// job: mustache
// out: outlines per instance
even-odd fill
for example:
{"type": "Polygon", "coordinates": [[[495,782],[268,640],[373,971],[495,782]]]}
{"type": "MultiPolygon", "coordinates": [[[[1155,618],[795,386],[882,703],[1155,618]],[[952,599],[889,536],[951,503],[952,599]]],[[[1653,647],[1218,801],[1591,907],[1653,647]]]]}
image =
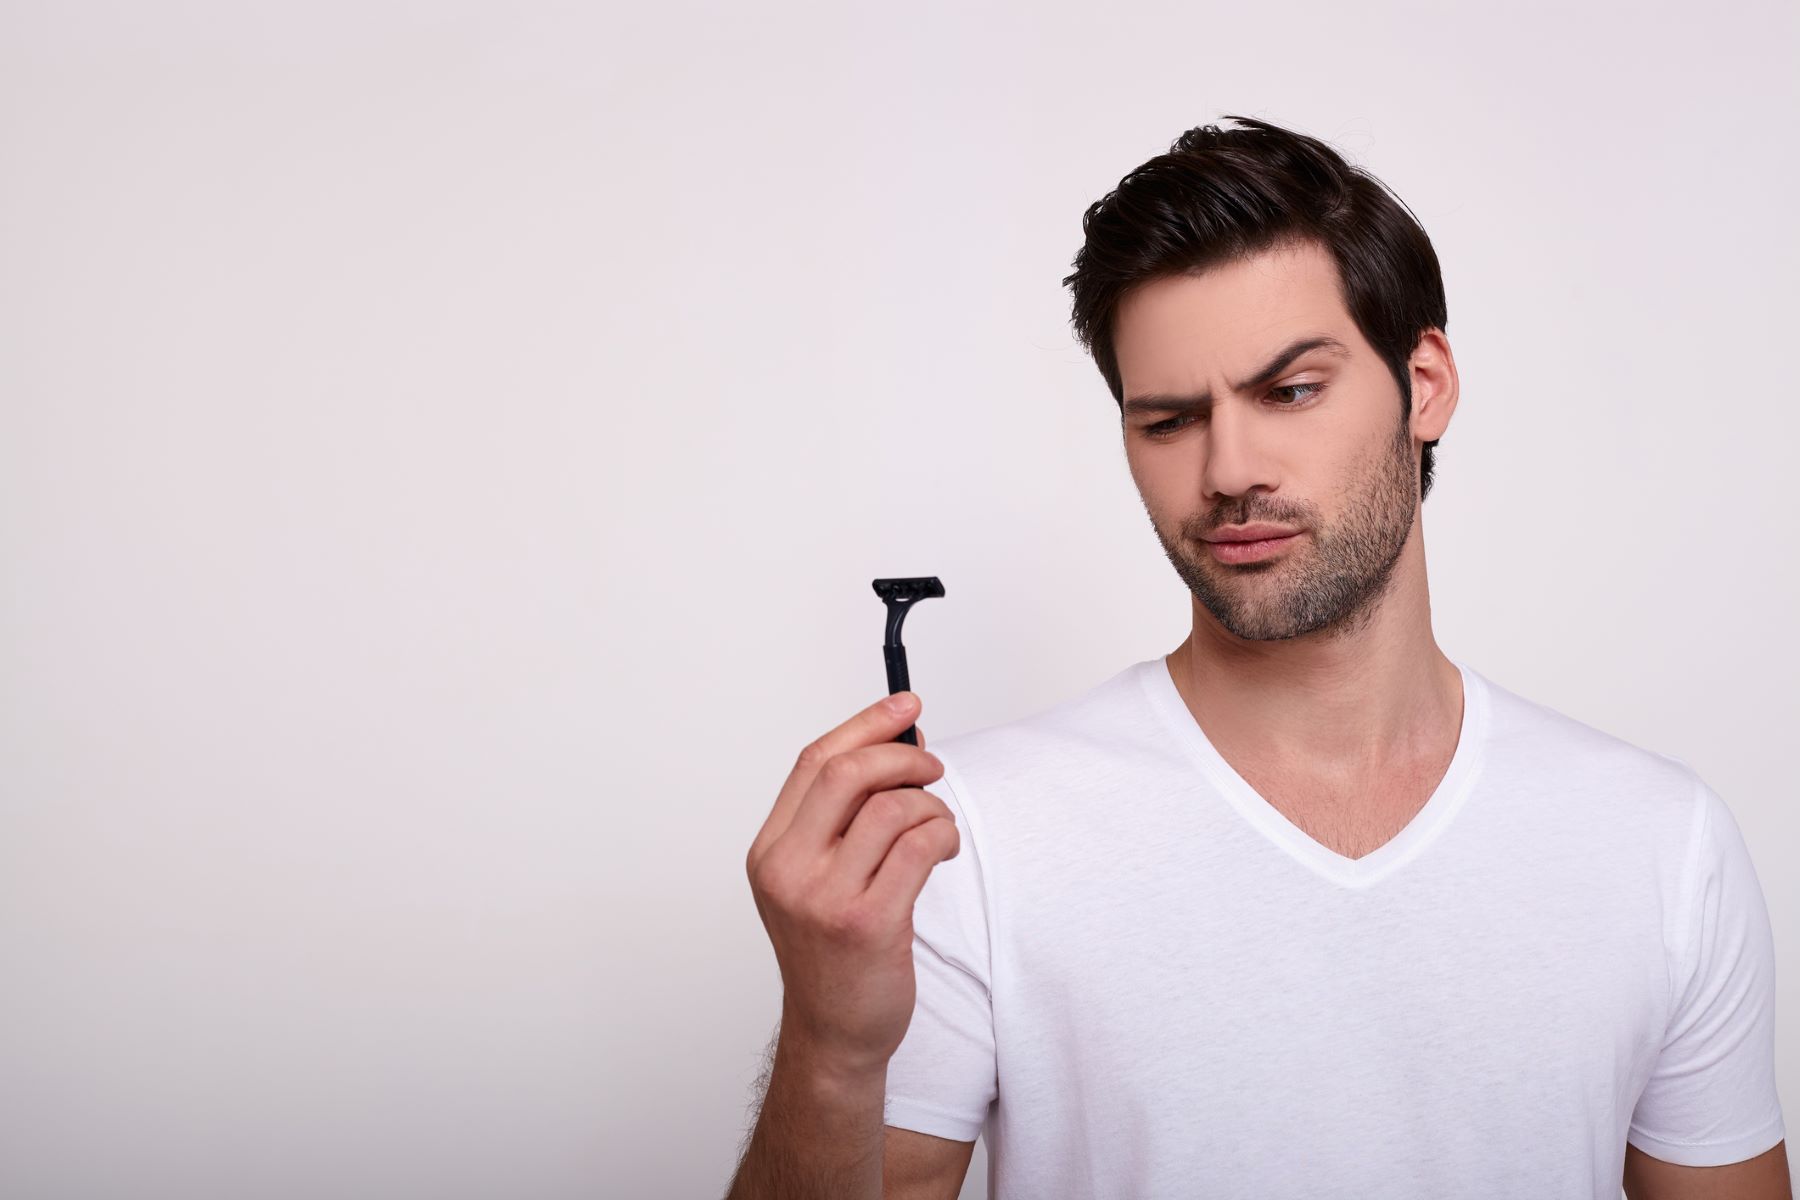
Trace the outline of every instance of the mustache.
{"type": "Polygon", "coordinates": [[[1233,512],[1203,519],[1198,517],[1192,517],[1182,523],[1180,529],[1184,536],[1200,541],[1220,529],[1262,523],[1281,525],[1297,529],[1311,528],[1311,522],[1301,514],[1274,512],[1233,512]]]}

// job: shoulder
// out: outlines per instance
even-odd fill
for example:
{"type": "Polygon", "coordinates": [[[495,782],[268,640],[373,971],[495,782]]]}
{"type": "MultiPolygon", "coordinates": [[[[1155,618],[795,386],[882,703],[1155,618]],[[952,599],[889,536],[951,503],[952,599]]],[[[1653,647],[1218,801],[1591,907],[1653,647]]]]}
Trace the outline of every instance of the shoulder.
{"type": "Polygon", "coordinates": [[[1476,671],[1489,703],[1486,764],[1489,785],[1523,797],[1541,796],[1556,804],[1562,815],[1611,827],[1647,828],[1663,840],[1672,839],[1683,847],[1690,846],[1705,787],[1694,767],[1683,758],[1644,746],[1503,686],[1476,671]]]}

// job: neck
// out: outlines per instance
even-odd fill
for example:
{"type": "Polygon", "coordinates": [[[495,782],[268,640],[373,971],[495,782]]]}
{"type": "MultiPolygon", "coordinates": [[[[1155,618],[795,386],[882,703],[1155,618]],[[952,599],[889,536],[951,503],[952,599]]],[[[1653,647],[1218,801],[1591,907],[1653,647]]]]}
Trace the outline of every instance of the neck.
{"type": "Polygon", "coordinates": [[[1314,777],[1369,777],[1435,752],[1447,727],[1452,746],[1461,721],[1461,673],[1434,643],[1422,546],[1414,530],[1382,598],[1352,629],[1335,629],[1274,641],[1250,641],[1229,633],[1195,600],[1193,633],[1166,658],[1174,682],[1205,734],[1224,753],[1314,777]]]}

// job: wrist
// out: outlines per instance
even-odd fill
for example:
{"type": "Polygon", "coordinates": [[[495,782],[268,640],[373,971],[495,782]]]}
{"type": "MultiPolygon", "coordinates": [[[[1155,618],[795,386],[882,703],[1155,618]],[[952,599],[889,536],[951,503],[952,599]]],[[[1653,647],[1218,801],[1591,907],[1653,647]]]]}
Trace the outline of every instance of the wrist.
{"type": "Polygon", "coordinates": [[[798,1032],[790,1033],[784,1030],[777,1044],[775,1068],[791,1076],[811,1093],[833,1099],[876,1093],[885,1094],[887,1061],[862,1059],[832,1051],[798,1032]]]}

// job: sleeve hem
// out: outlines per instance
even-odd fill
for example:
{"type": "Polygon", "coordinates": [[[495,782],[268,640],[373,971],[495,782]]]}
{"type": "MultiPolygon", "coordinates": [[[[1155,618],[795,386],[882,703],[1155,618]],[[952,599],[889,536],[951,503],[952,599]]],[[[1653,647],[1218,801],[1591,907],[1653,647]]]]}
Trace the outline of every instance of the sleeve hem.
{"type": "Polygon", "coordinates": [[[889,1095],[884,1100],[884,1124],[959,1141],[974,1142],[981,1133],[985,1123],[984,1119],[972,1119],[906,1098],[889,1095]]]}
{"type": "Polygon", "coordinates": [[[1726,1140],[1694,1143],[1671,1141],[1650,1135],[1634,1127],[1629,1130],[1627,1142],[1656,1159],[1678,1165],[1702,1167],[1728,1165],[1749,1159],[1767,1151],[1785,1139],[1783,1116],[1778,1112],[1772,1120],[1750,1133],[1726,1140]]]}

